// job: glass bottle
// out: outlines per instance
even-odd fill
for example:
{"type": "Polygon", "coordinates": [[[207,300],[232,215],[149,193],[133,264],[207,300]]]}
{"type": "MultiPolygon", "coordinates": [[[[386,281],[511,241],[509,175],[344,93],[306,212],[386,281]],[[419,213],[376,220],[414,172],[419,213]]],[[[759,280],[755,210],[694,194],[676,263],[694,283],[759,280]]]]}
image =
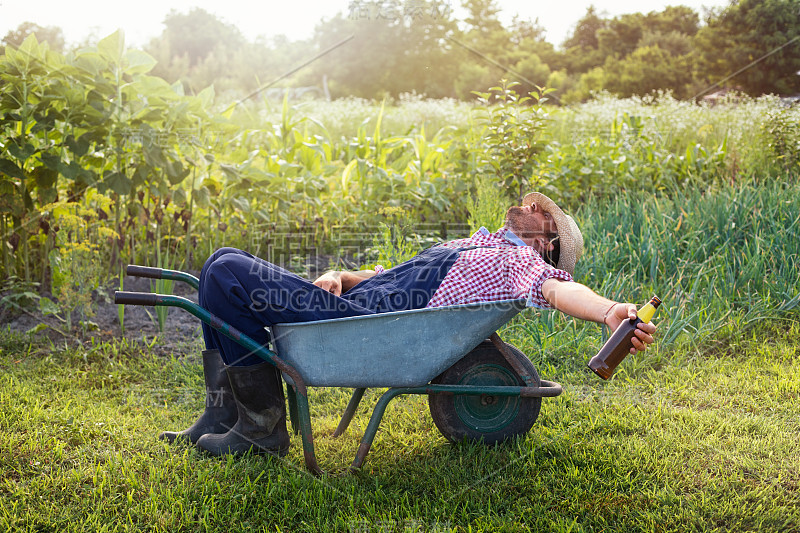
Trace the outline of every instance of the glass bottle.
{"type": "Polygon", "coordinates": [[[652,320],[661,301],[657,296],[653,296],[637,313],[637,318],[623,321],[595,356],[591,358],[588,364],[590,369],[603,379],[609,379],[618,365],[630,352],[633,345],[631,341],[639,323],[646,323],[652,320]]]}

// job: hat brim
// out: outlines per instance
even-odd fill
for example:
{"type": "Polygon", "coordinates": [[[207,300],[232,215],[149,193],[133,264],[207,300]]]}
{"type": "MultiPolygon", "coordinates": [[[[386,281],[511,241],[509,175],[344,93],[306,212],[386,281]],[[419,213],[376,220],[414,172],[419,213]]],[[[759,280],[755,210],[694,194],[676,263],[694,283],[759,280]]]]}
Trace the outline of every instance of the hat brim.
{"type": "Polygon", "coordinates": [[[539,207],[550,214],[556,226],[560,245],[560,253],[557,268],[573,275],[575,266],[583,250],[583,237],[577,225],[572,217],[565,214],[561,208],[552,200],[542,193],[532,192],[523,197],[522,206],[528,206],[535,203],[539,207]]]}

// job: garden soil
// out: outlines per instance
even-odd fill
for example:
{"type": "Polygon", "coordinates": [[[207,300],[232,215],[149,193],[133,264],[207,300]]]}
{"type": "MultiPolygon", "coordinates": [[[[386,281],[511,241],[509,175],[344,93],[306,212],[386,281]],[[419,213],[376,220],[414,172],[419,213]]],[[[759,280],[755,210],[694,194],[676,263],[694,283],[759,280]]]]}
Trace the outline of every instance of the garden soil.
{"type": "MultiPolygon", "coordinates": [[[[21,310],[8,305],[0,306],[0,329],[23,334],[29,332],[37,337],[46,337],[58,344],[81,344],[98,340],[107,340],[111,338],[125,338],[133,342],[151,344],[155,352],[166,355],[177,355],[191,351],[196,351],[202,338],[200,321],[188,312],[178,308],[169,308],[163,331],[159,330],[155,307],[124,305],[124,329],[120,326],[118,307],[113,301],[115,291],[120,289],[115,279],[113,285],[95,292],[93,299],[95,304],[95,316],[85,318],[89,327],[75,326],[72,332],[66,332],[64,323],[54,316],[42,314],[35,306],[21,310]]],[[[154,280],[127,276],[123,280],[124,291],[152,292],[154,280]]],[[[314,279],[328,268],[332,257],[321,257],[305,265],[308,279],[314,279]]],[[[172,294],[185,297],[197,303],[197,291],[183,282],[174,282],[172,294]]],[[[83,317],[73,318],[76,325],[83,317]]],[[[192,275],[199,276],[199,271],[192,271],[192,275]]],[[[49,293],[42,296],[52,298],[49,293]]]]}
{"type": "MultiPolygon", "coordinates": [[[[33,332],[36,337],[46,336],[56,343],[63,344],[63,342],[80,344],[92,340],[106,340],[113,337],[151,344],[154,337],[159,336],[158,351],[167,351],[180,346],[184,347],[201,337],[200,321],[189,313],[177,308],[170,308],[162,331],[160,332],[155,307],[124,305],[124,330],[120,325],[117,305],[113,303],[114,292],[118,287],[96,290],[93,296],[95,306],[94,316],[73,318],[75,324],[80,320],[88,321],[85,327],[75,326],[73,332],[66,332],[66,325],[54,315],[45,315],[35,308],[29,308],[22,310],[6,306],[0,309],[0,327],[19,333],[33,332]],[[45,324],[46,329],[38,325],[45,324]]],[[[124,291],[152,292],[151,280],[133,277],[125,277],[123,281],[124,291]]],[[[172,294],[185,297],[197,303],[197,294],[193,288],[183,283],[174,282],[172,294]]]]}

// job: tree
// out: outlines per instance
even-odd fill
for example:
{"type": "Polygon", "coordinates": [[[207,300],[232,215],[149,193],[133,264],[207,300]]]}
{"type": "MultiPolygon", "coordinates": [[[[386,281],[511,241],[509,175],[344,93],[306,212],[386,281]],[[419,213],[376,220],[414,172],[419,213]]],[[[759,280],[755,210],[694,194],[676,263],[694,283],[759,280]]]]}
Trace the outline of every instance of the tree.
{"type": "Polygon", "coordinates": [[[568,49],[575,47],[586,49],[597,49],[599,46],[597,35],[597,31],[607,26],[607,21],[600,17],[594,5],[590,5],[587,10],[584,16],[577,22],[572,34],[563,44],[563,48],[568,49]]]}
{"type": "Polygon", "coordinates": [[[494,0],[464,0],[462,3],[468,14],[464,21],[470,30],[476,30],[485,34],[496,33],[504,33],[505,29],[499,19],[498,14],[501,11],[494,0]]]}
{"type": "Polygon", "coordinates": [[[513,65],[513,70],[525,78],[520,80],[520,84],[516,89],[520,95],[526,95],[536,90],[536,86],[544,87],[549,79],[551,72],[550,68],[541,60],[537,54],[531,52],[524,58],[513,65]]]}
{"type": "Polygon", "coordinates": [[[476,97],[473,93],[477,88],[490,87],[494,82],[495,77],[491,72],[489,66],[472,62],[464,62],[459,65],[458,75],[454,81],[454,87],[457,97],[463,100],[472,100],[476,97]]]}
{"type": "Polygon", "coordinates": [[[676,97],[686,96],[693,84],[691,62],[693,37],[698,31],[699,17],[690,7],[668,7],[659,12],[625,14],[609,19],[600,18],[593,6],[589,8],[585,16],[576,26],[574,33],[565,43],[565,63],[572,78],[563,81],[565,100],[572,102],[588,98],[594,91],[605,90],[624,96],[649,93],[659,89],[671,90],[676,97]],[[578,82],[574,82],[576,75],[580,75],[578,82]]]}
{"type": "Polygon", "coordinates": [[[673,56],[681,56],[690,54],[693,49],[692,40],[690,36],[676,31],[672,31],[664,33],[655,30],[654,32],[646,33],[639,42],[637,48],[641,48],[651,46],[656,46],[664,50],[673,56]]]}
{"type": "Polygon", "coordinates": [[[522,19],[515,15],[512,20],[509,30],[511,44],[521,46],[528,42],[545,42],[546,30],[539,22],[538,18],[534,21],[522,19]]]}
{"type": "Polygon", "coordinates": [[[663,89],[671,90],[676,97],[687,97],[687,88],[692,81],[689,55],[676,56],[657,45],[638,47],[632,54],[621,60],[609,59],[604,67],[605,75],[603,83],[605,89],[620,96],[643,95],[663,89]]]}
{"type": "Polygon", "coordinates": [[[669,6],[660,12],[652,12],[647,15],[644,21],[647,31],[652,31],[664,33],[675,32],[693,37],[697,32],[699,28],[699,18],[698,13],[686,6],[669,6]]]}
{"type": "Polygon", "coordinates": [[[453,45],[446,39],[456,31],[455,21],[447,17],[435,15],[436,2],[416,2],[422,9],[414,14],[386,9],[386,4],[373,9],[373,5],[365,4],[364,12],[353,12],[346,17],[341,13],[317,26],[313,40],[316,50],[323,51],[353,35],[353,39],[331,52],[323,61],[314,62],[309,69],[318,80],[327,75],[333,97],[352,95],[368,98],[379,98],[384,95],[394,96],[413,91],[432,97],[452,96],[458,62],[452,61],[453,45]]]}
{"type": "Polygon", "coordinates": [[[61,28],[53,26],[44,27],[32,22],[23,22],[14,30],[9,31],[3,39],[3,44],[12,46],[17,49],[29,35],[35,34],[38,42],[47,42],[51,49],[58,52],[63,52],[65,47],[65,40],[61,28]]]}
{"type": "Polygon", "coordinates": [[[699,77],[713,88],[713,84],[721,83],[725,86],[739,88],[752,96],[770,93],[793,94],[800,92],[800,76],[796,75],[800,68],[800,39],[791,42],[800,35],[800,21],[798,0],[733,0],[728,7],[709,16],[707,25],[699,30],[694,41],[698,56],[696,68],[699,77]]]}
{"type": "Polygon", "coordinates": [[[569,104],[576,103],[589,99],[593,93],[598,92],[604,89],[606,83],[607,75],[603,67],[597,66],[580,75],[577,84],[565,91],[561,101],[569,104]]]}
{"type": "Polygon", "coordinates": [[[241,33],[235,26],[222,22],[213,15],[200,8],[193,8],[189,13],[185,14],[178,13],[173,10],[164,20],[165,29],[162,36],[168,42],[172,55],[180,57],[184,56],[188,58],[190,67],[194,66],[206,58],[215,50],[233,49],[243,44],[245,40],[241,33]]]}
{"type": "Polygon", "coordinates": [[[598,14],[596,9],[593,5],[588,7],[586,13],[578,22],[572,34],[563,44],[565,66],[570,73],[582,73],[603,64],[605,55],[599,48],[598,32],[607,26],[607,21],[598,14]]]}
{"type": "Polygon", "coordinates": [[[645,29],[645,16],[638,13],[617,17],[609,21],[606,26],[597,30],[596,35],[598,43],[598,48],[607,56],[613,56],[617,58],[622,58],[630,54],[636,49],[645,29]]]}
{"type": "Polygon", "coordinates": [[[153,73],[171,82],[181,80],[190,92],[198,92],[209,85],[234,76],[244,68],[241,60],[237,61],[236,57],[241,55],[247,44],[241,32],[233,25],[222,22],[213,15],[200,8],[195,8],[185,14],[171,11],[164,20],[165,29],[159,37],[152,40],[146,48],[149,53],[159,61],[153,73]]]}
{"type": "MultiPolygon", "coordinates": [[[[464,0],[462,4],[467,13],[464,22],[464,28],[455,34],[458,43],[469,47],[469,50],[461,46],[452,57],[458,62],[458,72],[455,84],[458,97],[464,99],[474,99],[473,91],[484,91],[497,84],[504,77],[522,81],[508,71],[519,58],[512,57],[512,53],[517,47],[511,45],[512,35],[502,24],[498,17],[499,9],[494,0],[464,0]]],[[[525,35],[536,34],[536,28],[531,25],[521,28],[522,34],[517,37],[518,41],[525,39],[525,35]]]]}

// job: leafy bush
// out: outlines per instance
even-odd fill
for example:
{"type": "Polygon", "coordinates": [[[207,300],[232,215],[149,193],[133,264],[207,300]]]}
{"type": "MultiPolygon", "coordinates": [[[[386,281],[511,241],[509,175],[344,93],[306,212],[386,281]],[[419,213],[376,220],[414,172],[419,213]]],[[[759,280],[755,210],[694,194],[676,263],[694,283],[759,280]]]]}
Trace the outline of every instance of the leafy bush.
{"type": "Polygon", "coordinates": [[[770,111],[762,127],[767,137],[767,145],[779,168],[794,175],[800,173],[800,109],[778,109],[770,111]]]}
{"type": "Polygon", "coordinates": [[[504,79],[499,86],[490,88],[487,93],[476,93],[482,106],[478,110],[478,124],[486,127],[475,149],[477,151],[475,171],[483,175],[491,175],[499,188],[508,196],[516,197],[516,201],[520,202],[530,187],[539,184],[535,176],[537,167],[536,157],[544,147],[544,133],[548,119],[547,109],[543,105],[546,100],[545,96],[549,91],[542,89],[527,96],[519,96],[513,88],[521,84],[514,82],[508,83],[504,79]]]}
{"type": "Polygon", "coordinates": [[[660,144],[658,138],[645,131],[643,117],[625,114],[613,121],[605,134],[586,138],[578,138],[568,144],[563,144],[554,141],[548,144],[542,158],[543,175],[548,183],[548,188],[560,191],[561,197],[572,203],[585,199],[591,195],[605,196],[618,194],[622,190],[629,190],[653,192],[689,184],[702,184],[714,183],[726,173],[727,143],[724,138],[720,145],[706,147],[699,143],[687,147],[683,153],[675,153],[660,144]]]}

